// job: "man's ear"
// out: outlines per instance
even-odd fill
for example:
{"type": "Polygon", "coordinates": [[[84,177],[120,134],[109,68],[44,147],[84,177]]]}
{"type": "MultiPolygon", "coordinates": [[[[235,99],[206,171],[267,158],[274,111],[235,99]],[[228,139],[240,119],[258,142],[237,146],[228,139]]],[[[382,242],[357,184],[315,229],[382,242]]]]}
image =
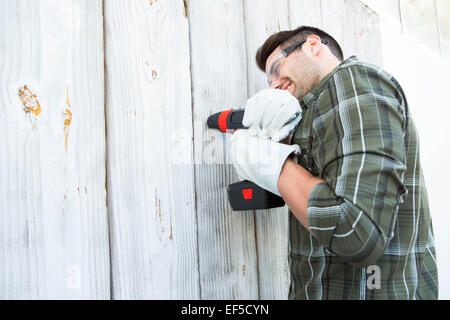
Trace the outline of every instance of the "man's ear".
{"type": "Polygon", "coordinates": [[[317,56],[320,50],[321,46],[321,39],[319,36],[315,35],[311,35],[307,37],[307,42],[309,45],[311,52],[311,53],[313,56],[317,56]]]}

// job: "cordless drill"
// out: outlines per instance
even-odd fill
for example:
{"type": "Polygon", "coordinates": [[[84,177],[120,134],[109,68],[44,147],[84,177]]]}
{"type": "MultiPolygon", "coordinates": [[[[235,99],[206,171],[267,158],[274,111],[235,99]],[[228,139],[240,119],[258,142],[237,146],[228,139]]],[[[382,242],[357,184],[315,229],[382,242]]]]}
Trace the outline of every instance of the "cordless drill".
{"type": "MultiPolygon", "coordinates": [[[[285,206],[284,200],[281,197],[270,192],[247,180],[246,180],[231,184],[227,187],[228,200],[230,205],[234,211],[254,210],[261,209],[267,209],[285,206]]],[[[207,126],[212,129],[217,129],[225,133],[245,128],[242,123],[245,109],[232,109],[216,113],[208,117],[207,122],[207,126]]]]}

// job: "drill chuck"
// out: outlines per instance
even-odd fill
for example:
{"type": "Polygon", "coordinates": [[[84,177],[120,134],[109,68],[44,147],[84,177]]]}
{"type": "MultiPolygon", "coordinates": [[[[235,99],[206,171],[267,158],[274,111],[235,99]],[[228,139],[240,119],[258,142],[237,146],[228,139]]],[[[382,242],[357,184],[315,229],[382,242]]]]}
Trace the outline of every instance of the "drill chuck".
{"type": "Polygon", "coordinates": [[[246,128],[242,125],[242,121],[244,114],[245,109],[231,109],[225,111],[216,113],[207,118],[207,123],[208,127],[212,129],[217,129],[225,133],[229,130],[234,130],[246,128]]]}

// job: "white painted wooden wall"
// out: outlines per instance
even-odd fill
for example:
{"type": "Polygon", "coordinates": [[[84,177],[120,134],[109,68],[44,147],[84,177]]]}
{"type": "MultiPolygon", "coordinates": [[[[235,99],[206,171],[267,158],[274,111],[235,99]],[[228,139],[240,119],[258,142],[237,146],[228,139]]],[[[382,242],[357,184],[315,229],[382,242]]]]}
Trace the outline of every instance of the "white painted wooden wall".
{"type": "Polygon", "coordinates": [[[265,75],[257,69],[254,60],[255,51],[271,33],[301,25],[315,25],[331,33],[342,43],[346,57],[356,54],[361,60],[381,64],[381,54],[378,16],[357,0],[184,0],[0,0],[0,299],[286,299],[289,285],[287,208],[253,212],[232,212],[227,202],[226,185],[239,180],[227,160],[225,135],[206,129],[205,120],[210,114],[232,107],[242,107],[249,96],[266,87],[265,75]]]}
{"type": "Polygon", "coordinates": [[[41,299],[45,298],[68,299],[108,299],[110,295],[110,266],[105,181],[105,135],[102,1],[96,0],[0,0],[0,236],[0,299],[41,299]],[[20,87],[24,90],[23,98],[25,107],[19,96],[20,87]]]}
{"type": "Polygon", "coordinates": [[[402,35],[408,37],[411,42],[420,42],[433,51],[445,62],[450,62],[450,19],[448,18],[450,13],[450,0],[360,0],[372,8],[378,13],[391,19],[399,25],[402,35]]]}

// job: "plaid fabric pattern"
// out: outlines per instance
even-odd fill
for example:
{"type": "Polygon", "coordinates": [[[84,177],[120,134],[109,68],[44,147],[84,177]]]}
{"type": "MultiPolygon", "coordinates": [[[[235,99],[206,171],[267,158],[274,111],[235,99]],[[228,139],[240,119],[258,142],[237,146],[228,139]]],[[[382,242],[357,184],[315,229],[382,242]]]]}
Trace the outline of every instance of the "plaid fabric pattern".
{"type": "Polygon", "coordinates": [[[392,76],[379,68],[365,63],[353,56],[342,63],[316,86],[300,101],[303,111],[303,118],[293,137],[293,143],[300,146],[302,154],[297,162],[314,175],[326,180],[314,188],[308,200],[308,221],[314,236],[310,234],[290,212],[290,257],[291,277],[289,299],[436,299],[438,295],[438,282],[432,223],[428,205],[428,198],[420,163],[419,142],[415,126],[408,112],[408,105],[401,87],[392,76]]]}

